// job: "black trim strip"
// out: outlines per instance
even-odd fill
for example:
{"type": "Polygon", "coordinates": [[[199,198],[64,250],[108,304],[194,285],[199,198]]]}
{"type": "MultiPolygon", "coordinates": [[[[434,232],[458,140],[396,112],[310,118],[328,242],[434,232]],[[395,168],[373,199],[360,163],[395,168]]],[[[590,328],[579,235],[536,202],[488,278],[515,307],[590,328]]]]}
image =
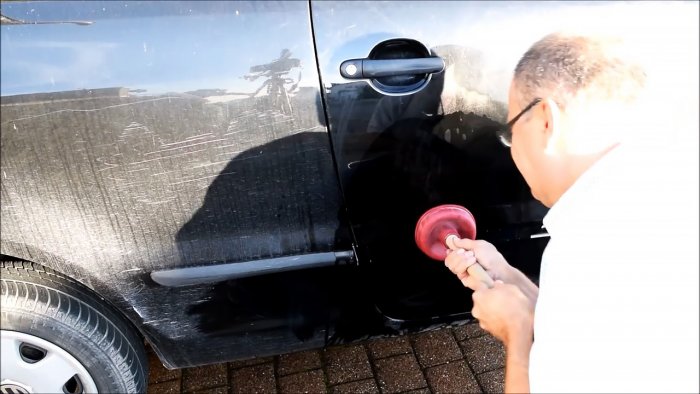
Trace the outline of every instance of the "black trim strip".
{"type": "Polygon", "coordinates": [[[288,256],[276,258],[214,265],[163,270],[151,272],[150,276],[158,284],[169,287],[176,287],[217,282],[248,277],[289,271],[331,266],[340,261],[354,261],[354,253],[350,251],[341,251],[339,252],[330,252],[288,256]]]}

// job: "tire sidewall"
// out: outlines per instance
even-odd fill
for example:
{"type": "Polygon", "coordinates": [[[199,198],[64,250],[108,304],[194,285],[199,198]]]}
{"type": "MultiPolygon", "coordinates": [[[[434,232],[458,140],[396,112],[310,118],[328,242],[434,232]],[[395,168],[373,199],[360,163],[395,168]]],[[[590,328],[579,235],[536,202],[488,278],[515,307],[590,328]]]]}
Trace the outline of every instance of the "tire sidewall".
{"type": "Polygon", "coordinates": [[[110,346],[101,347],[82,332],[61,321],[42,314],[8,308],[3,304],[1,323],[2,330],[15,331],[35,336],[52,343],[61,348],[75,358],[88,372],[98,388],[98,392],[106,393],[127,392],[127,388],[114,378],[120,374],[115,364],[111,361],[114,354],[110,354],[109,350],[115,350],[110,346]]]}
{"type": "Polygon", "coordinates": [[[132,326],[112,307],[83,285],[52,270],[28,263],[11,265],[2,261],[2,295],[0,299],[0,328],[4,331],[15,331],[34,336],[56,345],[72,356],[85,368],[97,387],[98,392],[113,393],[140,392],[147,390],[148,364],[143,341],[132,326]]]}

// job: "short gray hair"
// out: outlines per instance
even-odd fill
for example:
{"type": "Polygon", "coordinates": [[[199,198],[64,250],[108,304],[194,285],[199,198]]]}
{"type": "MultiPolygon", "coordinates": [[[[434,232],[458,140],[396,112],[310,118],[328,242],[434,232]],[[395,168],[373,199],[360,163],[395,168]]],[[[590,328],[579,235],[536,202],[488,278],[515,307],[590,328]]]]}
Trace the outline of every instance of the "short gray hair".
{"type": "Polygon", "coordinates": [[[561,107],[566,108],[574,98],[583,93],[595,99],[614,100],[630,102],[635,100],[645,85],[646,75],[642,67],[619,51],[621,41],[616,39],[561,33],[554,33],[546,36],[531,46],[518,63],[514,72],[514,82],[520,95],[520,101],[529,101],[537,97],[543,98],[550,97],[561,107]]]}

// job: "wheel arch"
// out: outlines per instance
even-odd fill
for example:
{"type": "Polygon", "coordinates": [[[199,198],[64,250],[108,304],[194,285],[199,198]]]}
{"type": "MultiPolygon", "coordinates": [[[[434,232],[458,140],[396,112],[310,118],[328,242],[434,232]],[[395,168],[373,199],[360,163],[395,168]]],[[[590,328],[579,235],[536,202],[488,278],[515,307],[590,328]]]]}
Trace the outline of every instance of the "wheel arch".
{"type": "Polygon", "coordinates": [[[53,270],[82,285],[90,291],[117,314],[124,319],[143,340],[147,338],[140,326],[137,314],[126,313],[129,309],[133,309],[127,299],[123,297],[119,297],[119,293],[115,291],[109,286],[98,278],[83,266],[52,253],[30,245],[23,245],[12,241],[0,240],[0,260],[17,260],[31,262],[53,270]]]}
{"type": "MultiPolygon", "coordinates": [[[[39,347],[45,356],[48,348],[56,356],[61,350],[66,357],[72,357],[73,373],[79,374],[78,383],[74,382],[72,387],[79,387],[83,378],[94,379],[87,385],[94,390],[96,384],[99,392],[145,392],[147,387],[149,363],[143,337],[130,321],[113,304],[82,283],[51,268],[32,261],[21,260],[2,253],[3,284],[2,289],[3,308],[3,346],[7,335],[12,339],[13,332],[25,334],[27,343],[39,347]]],[[[3,369],[3,380],[15,376],[24,384],[38,384],[44,393],[50,385],[65,383],[62,392],[73,392],[68,383],[64,379],[47,383],[42,375],[36,375],[38,370],[20,366],[33,363],[23,358],[24,363],[13,363],[17,368],[3,369]]],[[[35,362],[44,357],[40,355],[35,362]]]]}

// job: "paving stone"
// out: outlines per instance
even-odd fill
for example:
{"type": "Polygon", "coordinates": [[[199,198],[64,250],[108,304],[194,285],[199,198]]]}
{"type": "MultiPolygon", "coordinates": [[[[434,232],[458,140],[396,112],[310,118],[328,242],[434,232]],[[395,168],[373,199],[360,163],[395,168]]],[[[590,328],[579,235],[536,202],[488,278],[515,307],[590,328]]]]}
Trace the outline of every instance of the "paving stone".
{"type": "Polygon", "coordinates": [[[485,335],[489,334],[479,326],[478,322],[474,322],[463,325],[451,327],[458,342],[468,339],[479,337],[485,335]]]}
{"type": "Polygon", "coordinates": [[[429,386],[434,393],[469,393],[482,392],[475,378],[463,359],[458,361],[449,363],[430,368],[426,371],[426,376],[429,386]]]}
{"type": "Polygon", "coordinates": [[[316,370],[308,371],[282,377],[279,378],[280,393],[326,393],[327,391],[323,371],[319,369],[316,370]]]}
{"type": "Polygon", "coordinates": [[[193,394],[228,394],[228,387],[226,386],[220,386],[222,387],[210,388],[202,390],[194,391],[193,394]]]}
{"type": "Polygon", "coordinates": [[[199,367],[183,369],[182,376],[182,388],[183,392],[189,392],[213,387],[222,386],[227,384],[227,372],[226,364],[216,364],[199,367]]]}
{"type": "Polygon", "coordinates": [[[381,390],[385,393],[396,393],[411,390],[425,388],[427,385],[414,354],[409,354],[376,360],[374,364],[377,370],[377,378],[381,390]]]}
{"type": "Polygon", "coordinates": [[[155,384],[149,384],[147,390],[147,394],[180,394],[181,390],[181,384],[180,380],[173,380],[169,381],[155,384]]]}
{"type": "Polygon", "coordinates": [[[495,370],[476,375],[479,383],[483,389],[487,393],[504,393],[505,370],[502,368],[495,370]]]}
{"type": "Polygon", "coordinates": [[[425,368],[445,363],[445,362],[457,360],[463,358],[463,356],[457,343],[449,330],[440,330],[438,331],[428,332],[416,335],[413,339],[413,346],[421,366],[425,368]]]}
{"type": "Polygon", "coordinates": [[[504,367],[505,365],[505,350],[501,342],[491,335],[486,335],[461,342],[461,345],[466,357],[467,361],[475,373],[478,374],[504,367]]]}
{"type": "Polygon", "coordinates": [[[404,336],[398,336],[400,337],[385,338],[373,340],[368,342],[367,346],[371,355],[374,359],[378,359],[397,355],[411,353],[412,349],[408,337],[404,336]]]}
{"type": "Polygon", "coordinates": [[[318,351],[314,350],[312,351],[307,351],[281,355],[278,358],[278,374],[282,376],[313,369],[321,368],[322,364],[320,355],[318,351]]]}
{"type": "Polygon", "coordinates": [[[332,392],[335,394],[378,394],[379,390],[376,383],[374,379],[368,379],[360,381],[347,383],[343,384],[333,387],[332,392]]]}
{"type": "Polygon", "coordinates": [[[326,367],[329,383],[332,385],[359,380],[372,377],[373,375],[365,349],[362,345],[355,345],[351,346],[335,347],[325,350],[326,367]]]}
{"type": "Polygon", "coordinates": [[[174,370],[169,370],[163,366],[162,362],[158,358],[154,353],[149,352],[148,356],[149,358],[149,384],[155,384],[171,380],[178,379],[181,377],[181,370],[178,369],[174,370]]]}
{"type": "Polygon", "coordinates": [[[242,367],[250,366],[273,362],[274,358],[272,357],[262,357],[260,358],[255,358],[230,362],[228,363],[230,368],[234,369],[242,367]]]}
{"type": "Polygon", "coordinates": [[[231,371],[231,386],[234,393],[273,393],[277,392],[274,371],[273,363],[267,363],[238,369],[231,371]]]}
{"type": "Polygon", "coordinates": [[[166,370],[152,351],[148,352],[150,371],[148,393],[197,393],[222,394],[230,392],[237,393],[274,393],[278,391],[298,393],[306,392],[313,393],[409,393],[478,392],[480,388],[487,392],[503,392],[505,352],[500,342],[479,328],[477,322],[460,326],[454,326],[435,331],[408,336],[391,337],[371,340],[366,345],[340,346],[323,351],[315,350],[272,357],[258,358],[202,367],[177,370],[166,370]],[[457,342],[457,350],[462,349],[458,356],[452,347],[457,342]],[[371,364],[375,365],[376,381],[373,376],[371,364]],[[471,375],[470,369],[476,373],[476,377],[471,375]]]}

